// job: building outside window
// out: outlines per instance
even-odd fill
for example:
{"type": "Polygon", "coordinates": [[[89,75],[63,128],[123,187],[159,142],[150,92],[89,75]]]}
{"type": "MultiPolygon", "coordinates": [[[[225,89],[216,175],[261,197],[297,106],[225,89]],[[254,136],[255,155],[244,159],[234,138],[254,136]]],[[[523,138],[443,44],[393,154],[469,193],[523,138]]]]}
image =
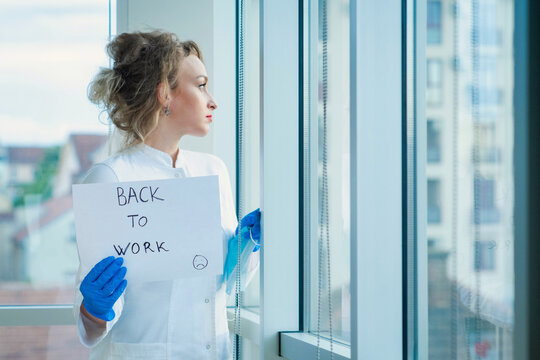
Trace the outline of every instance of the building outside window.
{"type": "Polygon", "coordinates": [[[514,180],[513,176],[514,130],[513,100],[514,82],[514,1],[498,0],[443,0],[435,2],[428,1],[428,16],[426,50],[427,80],[425,117],[441,122],[439,143],[443,157],[440,162],[429,162],[434,146],[435,133],[433,123],[427,123],[427,234],[428,238],[437,238],[437,242],[428,248],[429,338],[429,359],[512,359],[513,341],[514,262],[513,233],[514,180]],[[440,12],[441,22],[449,32],[436,43],[432,36],[440,12]],[[433,107],[433,90],[439,79],[443,79],[443,94],[439,105],[433,107]]]}

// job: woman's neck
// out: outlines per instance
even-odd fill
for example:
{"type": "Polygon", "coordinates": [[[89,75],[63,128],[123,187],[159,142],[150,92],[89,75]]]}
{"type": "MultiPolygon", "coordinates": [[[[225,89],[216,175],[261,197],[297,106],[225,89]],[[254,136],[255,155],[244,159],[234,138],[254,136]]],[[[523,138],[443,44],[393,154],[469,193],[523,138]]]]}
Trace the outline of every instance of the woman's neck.
{"type": "Polygon", "coordinates": [[[161,132],[158,126],[151,134],[149,134],[146,138],[144,142],[145,144],[170,155],[172,159],[172,164],[174,168],[175,166],[179,150],[178,145],[180,138],[169,133],[162,131],[161,132]]]}

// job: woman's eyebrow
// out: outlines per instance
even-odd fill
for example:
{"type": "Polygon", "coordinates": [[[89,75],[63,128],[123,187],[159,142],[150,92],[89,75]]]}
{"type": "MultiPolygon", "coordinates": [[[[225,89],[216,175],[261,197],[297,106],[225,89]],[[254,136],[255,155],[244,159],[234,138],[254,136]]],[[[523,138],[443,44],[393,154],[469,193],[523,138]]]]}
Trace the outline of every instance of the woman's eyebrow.
{"type": "Polygon", "coordinates": [[[196,77],[198,78],[197,79],[201,77],[205,79],[206,82],[208,82],[208,77],[205,75],[200,75],[196,77]]]}

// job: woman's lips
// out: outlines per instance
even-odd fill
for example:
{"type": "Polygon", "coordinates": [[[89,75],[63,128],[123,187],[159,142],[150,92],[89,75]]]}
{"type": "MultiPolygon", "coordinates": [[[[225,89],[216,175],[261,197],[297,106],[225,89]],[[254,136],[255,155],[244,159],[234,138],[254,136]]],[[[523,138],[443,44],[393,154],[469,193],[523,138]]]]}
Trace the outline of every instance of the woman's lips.
{"type": "Polygon", "coordinates": [[[210,121],[211,123],[212,121],[212,115],[208,115],[210,116],[206,116],[210,121]]]}

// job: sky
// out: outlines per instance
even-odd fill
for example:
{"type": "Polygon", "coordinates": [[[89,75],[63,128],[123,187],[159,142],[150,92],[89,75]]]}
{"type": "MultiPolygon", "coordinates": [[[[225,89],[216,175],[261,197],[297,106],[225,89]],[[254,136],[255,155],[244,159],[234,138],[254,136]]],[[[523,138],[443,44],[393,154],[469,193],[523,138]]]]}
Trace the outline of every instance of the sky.
{"type": "Polygon", "coordinates": [[[100,115],[100,110],[88,100],[86,94],[88,84],[100,68],[108,65],[105,49],[109,34],[109,0],[0,0],[0,95],[0,146],[37,146],[62,144],[70,133],[108,133],[107,114],[100,115]]]}

